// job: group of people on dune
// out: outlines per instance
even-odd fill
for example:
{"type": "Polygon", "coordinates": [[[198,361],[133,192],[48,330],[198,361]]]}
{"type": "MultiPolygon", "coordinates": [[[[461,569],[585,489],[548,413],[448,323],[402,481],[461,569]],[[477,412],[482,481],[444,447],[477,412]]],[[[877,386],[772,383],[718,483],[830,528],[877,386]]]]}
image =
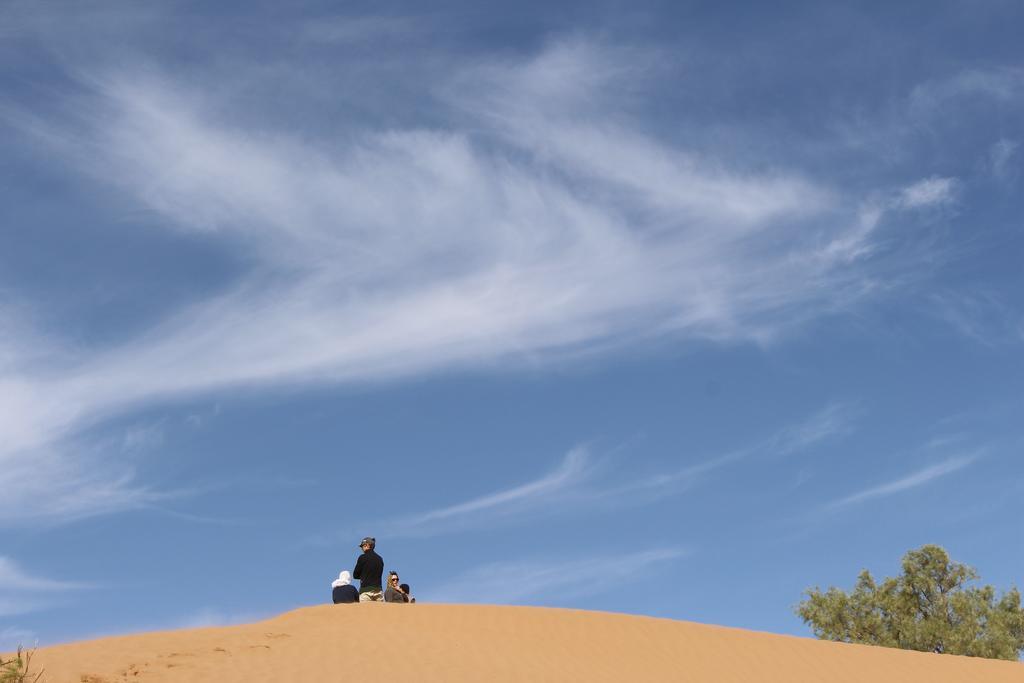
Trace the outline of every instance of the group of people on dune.
{"type": "Polygon", "coordinates": [[[365,602],[415,603],[415,599],[411,595],[409,584],[401,583],[398,573],[394,571],[389,572],[386,586],[382,585],[384,566],[383,558],[375,552],[375,537],[364,537],[360,543],[362,553],[358,558],[353,571],[341,571],[338,578],[332,584],[332,597],[334,604],[365,602]],[[359,580],[360,584],[358,591],[351,583],[353,578],[359,580]]]}

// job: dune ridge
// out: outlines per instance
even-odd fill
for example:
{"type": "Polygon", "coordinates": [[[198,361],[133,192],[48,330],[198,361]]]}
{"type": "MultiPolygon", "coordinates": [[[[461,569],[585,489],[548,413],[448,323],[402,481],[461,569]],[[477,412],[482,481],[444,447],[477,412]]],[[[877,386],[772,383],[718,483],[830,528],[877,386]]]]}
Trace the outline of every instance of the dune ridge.
{"type": "Polygon", "coordinates": [[[158,632],[99,639],[38,649],[34,664],[44,668],[48,683],[117,683],[123,681],[185,682],[320,681],[687,681],[801,683],[881,681],[935,683],[975,681],[1024,683],[1024,664],[837,643],[650,617],[551,608],[432,604],[405,605],[365,604],[300,608],[265,621],[245,625],[158,632]]]}

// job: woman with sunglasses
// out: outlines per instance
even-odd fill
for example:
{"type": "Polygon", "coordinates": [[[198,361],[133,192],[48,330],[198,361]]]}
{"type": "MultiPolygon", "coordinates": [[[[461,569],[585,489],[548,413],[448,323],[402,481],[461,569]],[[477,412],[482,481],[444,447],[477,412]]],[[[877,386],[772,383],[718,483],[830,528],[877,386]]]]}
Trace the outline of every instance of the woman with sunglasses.
{"type": "Polygon", "coordinates": [[[400,581],[398,573],[391,570],[388,577],[387,586],[384,593],[384,602],[406,603],[407,599],[406,595],[400,586],[400,581]]]}

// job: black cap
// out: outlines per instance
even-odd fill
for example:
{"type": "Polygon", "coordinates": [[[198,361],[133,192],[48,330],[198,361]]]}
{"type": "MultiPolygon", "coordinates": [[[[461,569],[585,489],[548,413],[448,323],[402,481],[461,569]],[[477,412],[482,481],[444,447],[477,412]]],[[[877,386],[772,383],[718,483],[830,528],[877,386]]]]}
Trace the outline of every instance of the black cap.
{"type": "Polygon", "coordinates": [[[359,547],[362,547],[364,545],[370,545],[372,549],[375,545],[375,538],[371,537],[365,537],[360,541],[359,547]]]}

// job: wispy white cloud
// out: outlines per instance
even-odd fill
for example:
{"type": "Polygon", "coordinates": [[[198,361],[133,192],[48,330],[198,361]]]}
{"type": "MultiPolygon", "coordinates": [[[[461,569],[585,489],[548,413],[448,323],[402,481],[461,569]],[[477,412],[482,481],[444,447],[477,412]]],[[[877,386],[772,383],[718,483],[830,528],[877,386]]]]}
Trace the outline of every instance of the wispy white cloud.
{"type": "MultiPolygon", "coordinates": [[[[606,491],[607,484],[599,476],[607,464],[595,459],[585,447],[579,446],[570,450],[551,472],[531,481],[486,494],[461,502],[442,506],[429,510],[393,518],[373,521],[372,527],[377,535],[393,538],[406,537],[424,537],[458,532],[544,514],[567,513],[582,505],[598,501],[606,491]]],[[[338,535],[336,530],[329,535],[312,538],[311,543],[333,543],[338,535]]],[[[355,529],[344,531],[342,535],[356,535],[355,529]]]]}
{"type": "Polygon", "coordinates": [[[828,440],[841,438],[853,432],[857,413],[856,407],[847,403],[833,402],[799,423],[783,428],[761,441],[702,461],[671,472],[667,472],[626,484],[619,490],[658,489],[671,490],[676,487],[692,484],[700,477],[719,469],[756,457],[765,458],[788,456],[807,451],[828,440]]]}
{"type": "Polygon", "coordinates": [[[588,473],[588,456],[583,448],[575,448],[568,453],[559,468],[550,474],[532,482],[450,506],[437,509],[416,516],[407,520],[407,525],[414,528],[438,522],[444,522],[460,517],[510,509],[524,503],[532,503],[563,494],[568,489],[579,484],[588,473]]]}
{"type": "Polygon", "coordinates": [[[1013,67],[997,67],[985,69],[968,69],[947,77],[937,79],[920,84],[913,89],[910,96],[912,107],[919,111],[936,111],[941,109],[948,101],[961,98],[975,98],[982,96],[1000,101],[1008,101],[1017,99],[1024,95],[1024,69],[1013,67]]]}
{"type": "Polygon", "coordinates": [[[131,449],[141,446],[128,432],[120,438],[94,440],[85,438],[72,439],[25,449],[6,449],[0,445],[0,489],[5,493],[0,499],[0,526],[18,524],[42,524],[80,519],[98,514],[142,508],[186,495],[187,491],[158,491],[139,482],[131,462],[131,449]]]}
{"type": "MultiPolygon", "coordinates": [[[[0,652],[14,652],[19,646],[27,648],[33,647],[37,641],[37,634],[33,631],[15,626],[0,628],[0,652]]],[[[4,610],[2,602],[0,600],[0,615],[4,614],[4,610]]]]}
{"type": "Polygon", "coordinates": [[[845,507],[876,498],[890,496],[928,484],[934,480],[962,469],[974,462],[978,456],[964,456],[951,458],[890,482],[869,488],[831,503],[829,507],[833,509],[845,507]]]}
{"type": "Polygon", "coordinates": [[[854,403],[832,402],[796,425],[781,430],[757,449],[772,454],[786,455],[806,450],[828,440],[845,437],[854,431],[859,409],[854,403]]]}
{"type": "Polygon", "coordinates": [[[21,595],[15,596],[0,594],[0,616],[14,616],[40,610],[46,607],[47,603],[37,598],[31,598],[21,595]]]}
{"type": "Polygon", "coordinates": [[[62,581],[44,578],[29,574],[16,565],[13,560],[7,557],[0,556],[0,590],[12,591],[16,590],[30,592],[43,591],[58,591],[82,588],[84,584],[76,582],[62,581]]]}
{"type": "Polygon", "coordinates": [[[986,346],[997,346],[1007,344],[1018,344],[1024,340],[1024,314],[1007,301],[1003,293],[976,287],[955,290],[935,289],[928,297],[929,310],[937,317],[964,336],[986,346]]]}
{"type": "Polygon", "coordinates": [[[449,92],[450,99],[476,119],[488,122],[506,142],[525,149],[548,164],[617,194],[628,193],[631,203],[653,214],[645,222],[676,230],[699,230],[702,225],[713,222],[721,231],[703,238],[712,242],[716,236],[728,242],[775,219],[789,220],[818,215],[834,207],[838,199],[830,189],[795,172],[756,173],[730,168],[720,159],[707,158],[644,134],[641,128],[620,116],[622,87],[628,87],[641,68],[658,57],[632,49],[610,48],[588,41],[560,41],[526,63],[484,65],[463,73],[458,87],[449,92]]]}
{"type": "Polygon", "coordinates": [[[955,199],[957,186],[956,178],[933,176],[916,182],[902,189],[896,202],[900,207],[910,209],[938,206],[951,203],[955,199]]]}
{"type": "Polygon", "coordinates": [[[987,161],[987,167],[993,177],[998,181],[1006,183],[1011,181],[1018,176],[1014,163],[1020,143],[1016,141],[1000,137],[989,149],[987,161]]]}
{"type": "Polygon", "coordinates": [[[125,430],[121,438],[121,449],[126,452],[132,452],[154,448],[162,444],[164,437],[164,426],[158,423],[136,425],[132,426],[125,430]]]}
{"type": "MultiPolygon", "coordinates": [[[[937,139],[941,139],[941,147],[947,151],[961,141],[947,138],[971,140],[978,131],[987,129],[990,125],[981,121],[990,120],[996,129],[1005,129],[1002,124],[994,124],[1024,100],[1024,69],[1017,65],[1009,66],[994,66],[949,72],[917,84],[905,95],[888,102],[885,108],[866,115],[862,108],[853,108],[848,115],[829,124],[833,134],[823,143],[859,153],[868,150],[874,155],[890,164],[897,162],[916,167],[925,156],[935,152],[937,139]]],[[[985,175],[994,175],[992,163],[1007,151],[998,141],[983,162],[985,175]]],[[[964,174],[972,169],[960,167],[964,174]]]]}
{"type": "MultiPolygon", "coordinates": [[[[544,515],[566,515],[585,509],[621,508],[648,504],[686,489],[714,471],[750,458],[787,456],[806,451],[828,440],[842,437],[852,432],[856,410],[848,404],[831,403],[801,422],[782,429],[760,442],[672,470],[644,475],[623,472],[613,458],[596,458],[583,446],[571,449],[552,472],[529,482],[460,502],[405,516],[371,522],[377,534],[393,538],[409,536],[429,536],[447,534],[544,515]]],[[[334,542],[338,534],[316,538],[314,542],[334,542]]],[[[347,536],[357,535],[357,529],[344,531],[347,536]]]]}
{"type": "Polygon", "coordinates": [[[0,616],[9,616],[26,613],[45,608],[52,602],[48,594],[84,589],[89,585],[81,582],[56,580],[30,574],[24,570],[8,557],[0,556],[0,616]]]}
{"type": "Polygon", "coordinates": [[[427,586],[417,595],[432,602],[559,605],[625,585],[637,575],[652,571],[654,567],[670,563],[688,555],[684,550],[676,548],[659,548],[643,551],[629,551],[628,556],[614,555],[588,556],[557,560],[548,557],[535,559],[490,563],[470,569],[443,585],[427,586]]]}
{"type": "MultiPolygon", "coordinates": [[[[44,367],[27,361],[36,340],[20,332],[0,353],[0,462],[13,489],[38,479],[34,472],[44,467],[52,486],[41,508],[30,495],[18,502],[23,518],[126,509],[152,494],[136,488],[116,453],[104,452],[108,486],[80,487],[81,473],[64,474],[85,430],[149,404],[243,387],[326,384],[397,377],[454,367],[513,367],[516,362],[561,362],[577,354],[615,349],[651,338],[764,343],[822,312],[843,310],[872,292],[869,259],[883,209],[852,200],[795,170],[751,170],[733,155],[721,159],[684,150],[646,132],[642,123],[609,106],[618,85],[636,75],[598,46],[579,41],[555,45],[532,60],[475,67],[452,78],[440,97],[455,113],[451,129],[342,130],[313,142],[224,115],[235,103],[139,72],[110,72],[82,83],[91,93],[62,118],[14,117],[21,130],[60,147],[60,156],[118,193],[118,198],[161,214],[168,229],[207,234],[211,245],[240,252],[251,266],[234,284],[172,312],[151,330],[109,346],[52,355],[44,367]]],[[[0,523],[14,519],[11,504],[0,506],[0,523]]]]}

